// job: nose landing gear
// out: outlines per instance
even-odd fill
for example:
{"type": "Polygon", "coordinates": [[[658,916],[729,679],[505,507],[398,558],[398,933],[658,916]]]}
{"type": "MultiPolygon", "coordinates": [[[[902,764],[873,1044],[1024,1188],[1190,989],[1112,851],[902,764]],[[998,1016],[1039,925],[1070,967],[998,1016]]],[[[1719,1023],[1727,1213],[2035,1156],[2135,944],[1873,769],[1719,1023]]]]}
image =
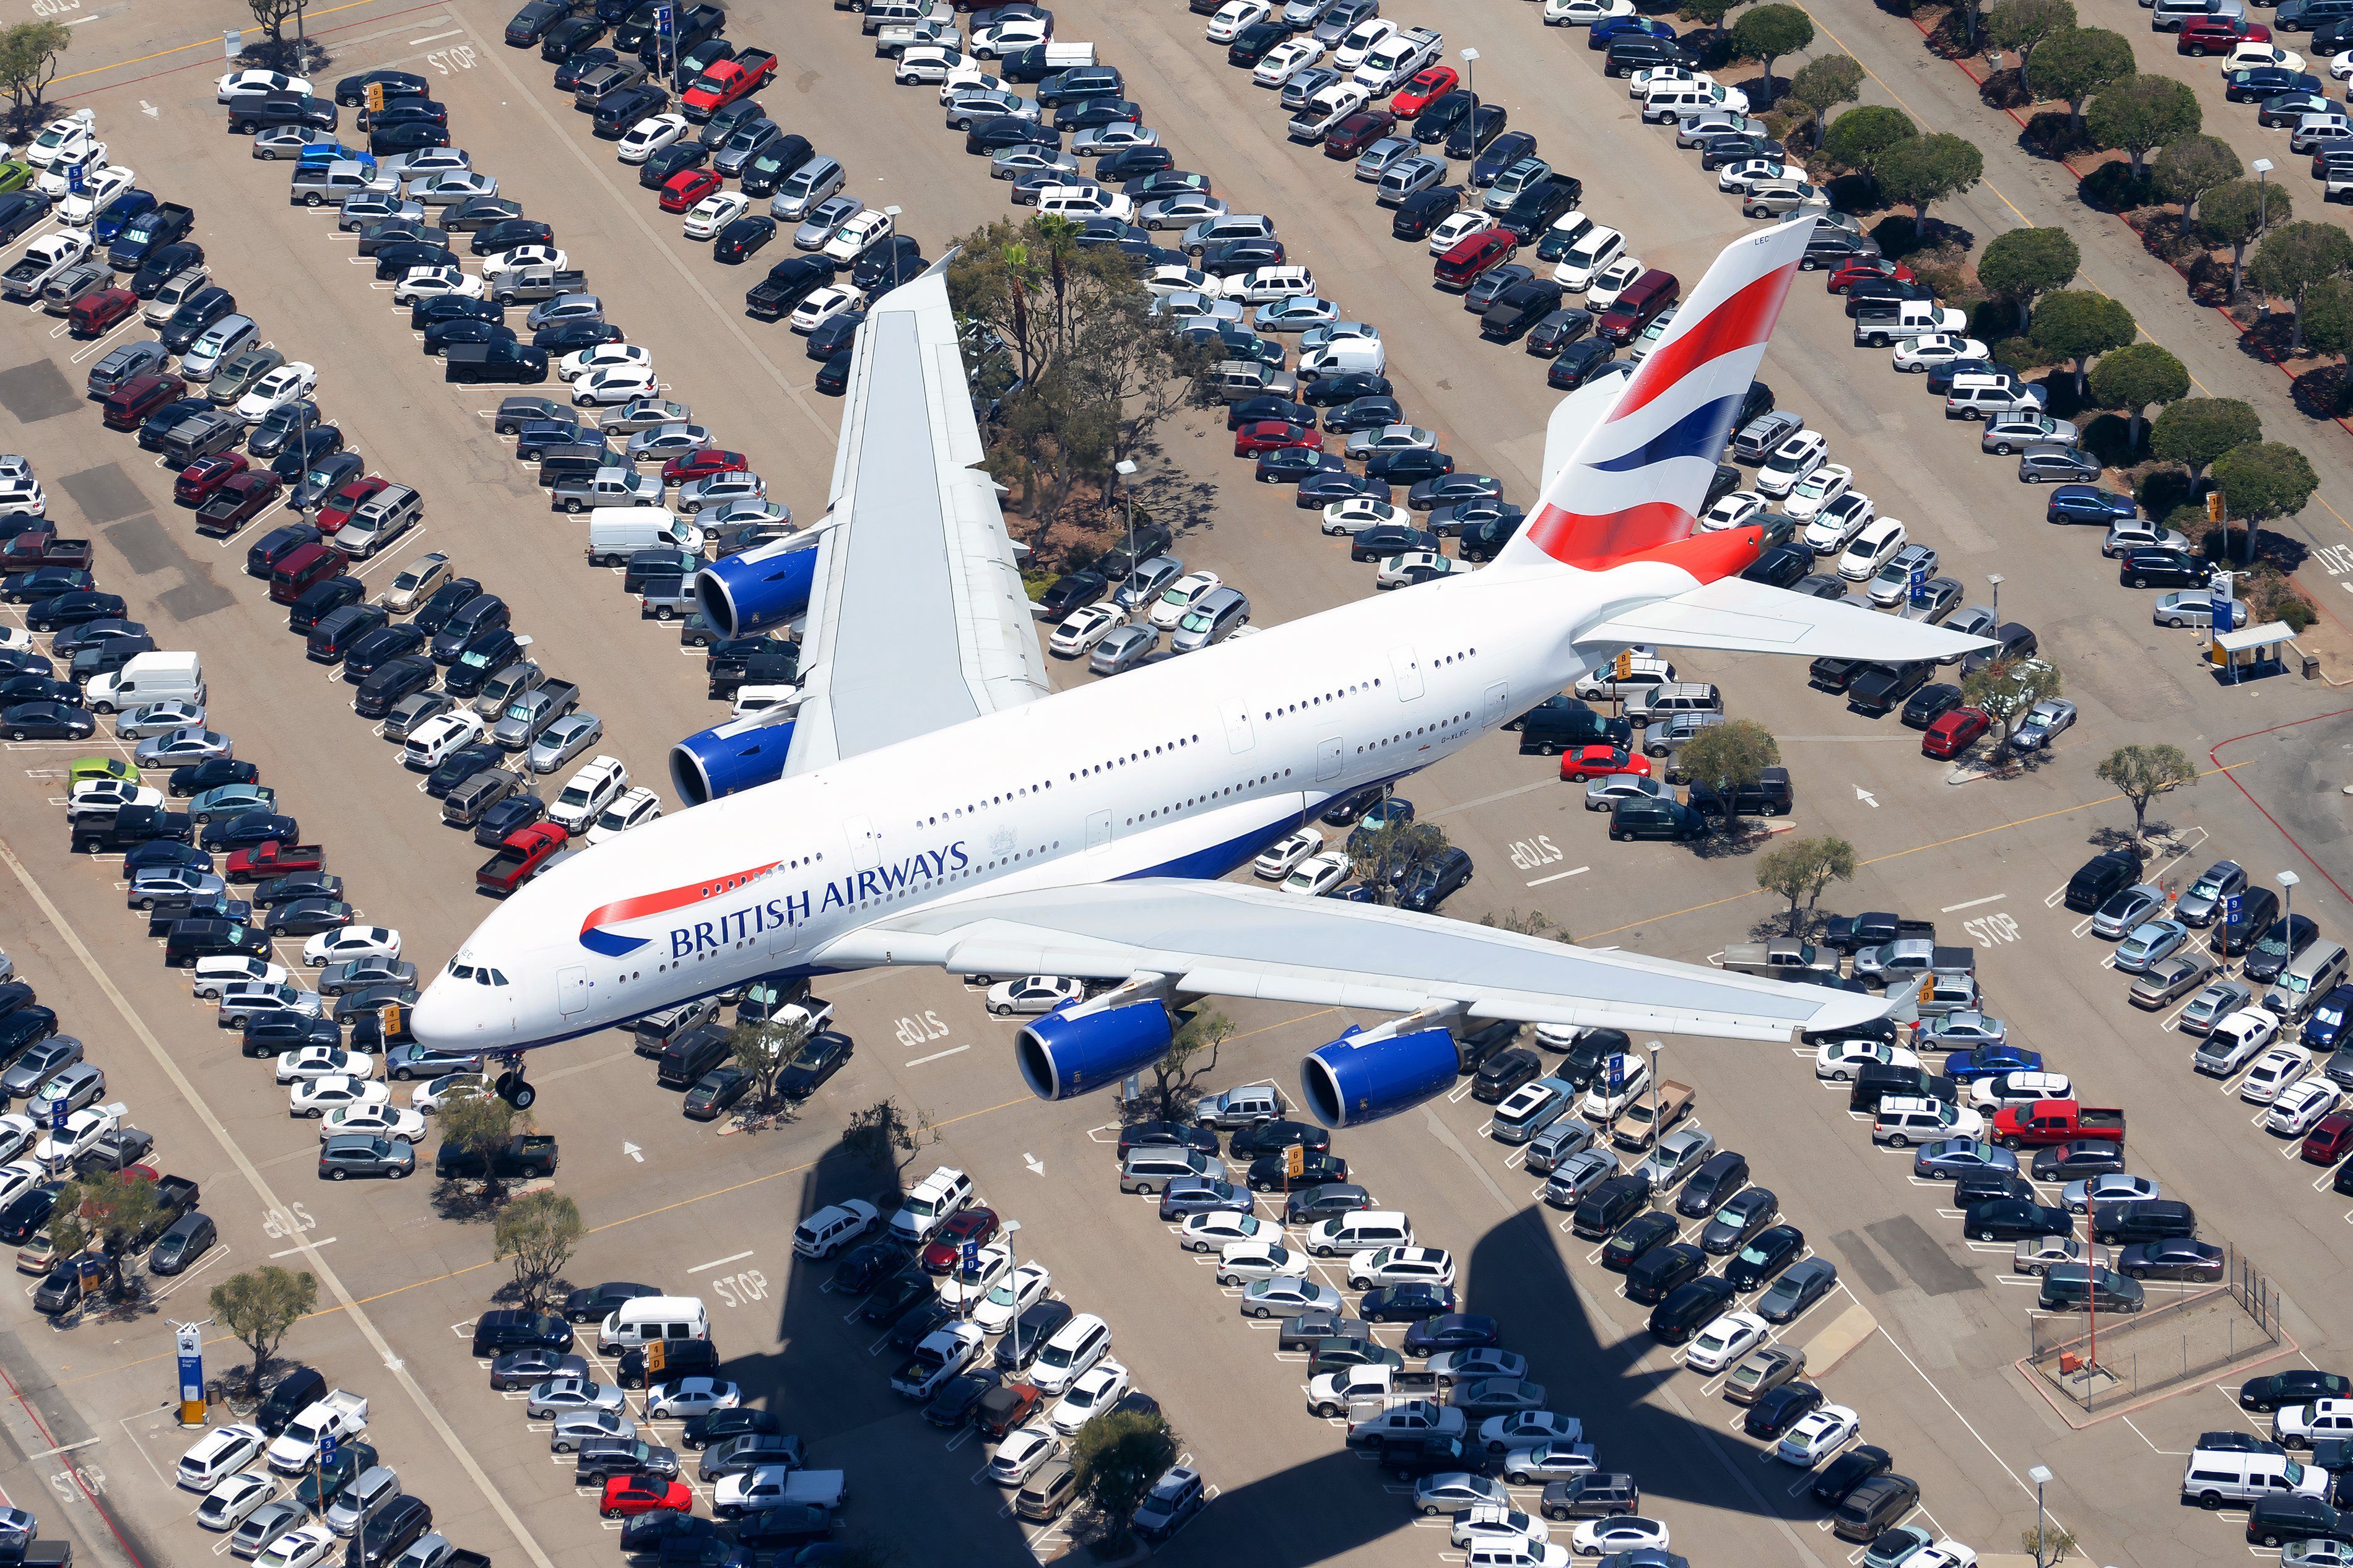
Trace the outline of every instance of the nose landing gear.
{"type": "Polygon", "coordinates": [[[536,1091],[524,1079],[524,1056],[520,1052],[500,1054],[493,1058],[503,1069],[493,1081],[494,1091],[519,1110],[529,1109],[535,1102],[536,1091]]]}

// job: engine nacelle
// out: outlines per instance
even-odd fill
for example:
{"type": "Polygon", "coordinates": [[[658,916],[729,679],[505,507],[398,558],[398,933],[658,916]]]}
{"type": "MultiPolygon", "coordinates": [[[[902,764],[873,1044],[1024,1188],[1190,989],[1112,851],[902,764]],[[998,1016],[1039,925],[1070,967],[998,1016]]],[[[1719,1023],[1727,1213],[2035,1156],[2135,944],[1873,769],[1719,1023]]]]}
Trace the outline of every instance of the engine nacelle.
{"type": "Polygon", "coordinates": [[[1064,1100],[1110,1085],[1146,1067],[1167,1050],[1173,1032],[1167,1008],[1157,999],[1129,1003],[1092,1012],[1071,1009],[1049,1014],[1018,1030],[1016,1042],[1017,1059],[1025,1081],[1038,1097],[1048,1101],[1064,1100]]]}
{"type": "Polygon", "coordinates": [[[699,607],[725,637],[743,637],[797,617],[806,610],[810,596],[818,554],[815,541],[798,535],[710,563],[697,573],[696,590],[699,607]]]}
{"type": "Polygon", "coordinates": [[[690,806],[777,780],[785,767],[795,729],[793,720],[765,721],[755,715],[709,729],[676,742],[670,757],[670,771],[675,793],[690,806]]]}
{"type": "Polygon", "coordinates": [[[1302,1062],[1301,1080],[1304,1103],[1318,1123],[1334,1130],[1360,1125],[1402,1112],[1448,1090],[1458,1078],[1461,1056],[1451,1032],[1442,1027],[1399,1032],[1354,1030],[1309,1054],[1302,1062]]]}

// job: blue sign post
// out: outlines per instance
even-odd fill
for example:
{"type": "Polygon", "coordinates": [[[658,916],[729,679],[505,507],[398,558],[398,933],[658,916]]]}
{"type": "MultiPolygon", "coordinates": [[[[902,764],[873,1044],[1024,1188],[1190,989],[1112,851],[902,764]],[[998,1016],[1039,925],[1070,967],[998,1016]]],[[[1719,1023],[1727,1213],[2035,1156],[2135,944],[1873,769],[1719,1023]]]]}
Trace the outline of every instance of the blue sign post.
{"type": "Polygon", "coordinates": [[[1928,579],[1926,565],[1915,565],[1911,570],[1909,579],[1909,601],[1915,606],[1924,606],[1927,601],[1926,587],[1928,579]]]}
{"type": "Polygon", "coordinates": [[[333,1465],[338,1450],[338,1440],[332,1431],[322,1433],[318,1450],[318,1463],[322,1472],[333,1465]]]}
{"type": "Polygon", "coordinates": [[[1626,1069],[1626,1057],[1620,1052],[1609,1057],[1608,1077],[1610,1094],[1614,1097],[1623,1090],[1626,1069]]]}
{"type": "Polygon", "coordinates": [[[85,190],[87,183],[87,165],[76,164],[69,167],[66,173],[66,183],[69,194],[79,195],[85,190]]]}
{"type": "Polygon", "coordinates": [[[204,1389],[201,1323],[174,1324],[178,1389],[181,1407],[180,1424],[185,1426],[204,1426],[206,1405],[204,1389]]]}

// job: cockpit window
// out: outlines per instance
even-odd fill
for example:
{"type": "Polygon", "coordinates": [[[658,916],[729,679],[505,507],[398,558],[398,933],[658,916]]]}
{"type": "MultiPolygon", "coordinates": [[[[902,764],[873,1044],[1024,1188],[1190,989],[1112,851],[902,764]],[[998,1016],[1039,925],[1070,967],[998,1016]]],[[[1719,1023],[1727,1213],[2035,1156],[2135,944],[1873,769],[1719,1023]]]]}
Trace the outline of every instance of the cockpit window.
{"type": "Polygon", "coordinates": [[[448,965],[448,972],[452,978],[462,981],[473,978],[476,972],[473,966],[453,959],[448,965]]]}
{"type": "Polygon", "coordinates": [[[486,967],[474,970],[474,978],[478,984],[487,986],[493,984],[491,970],[486,967]]]}

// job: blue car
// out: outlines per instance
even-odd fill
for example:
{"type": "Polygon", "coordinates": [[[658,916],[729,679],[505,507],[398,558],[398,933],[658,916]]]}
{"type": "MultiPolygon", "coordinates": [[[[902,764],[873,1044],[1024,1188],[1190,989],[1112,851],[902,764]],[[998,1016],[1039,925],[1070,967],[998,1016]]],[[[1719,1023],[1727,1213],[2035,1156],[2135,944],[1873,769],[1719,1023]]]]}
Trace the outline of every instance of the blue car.
{"type": "Polygon", "coordinates": [[[2333,1051],[2342,1044],[2353,1044],[2353,1038],[2348,1038],[2347,1023],[2349,1016],[2353,1016],[2353,984],[2337,985],[2323,997],[2303,1026],[2300,1041],[2306,1048],[2333,1051]]]}
{"type": "Polygon", "coordinates": [[[2013,1046],[1981,1046],[1948,1056],[1944,1065],[1944,1075],[1957,1083],[1964,1083],[2016,1071],[2040,1071],[2044,1065],[2042,1053],[2013,1046]]]}
{"type": "Polygon", "coordinates": [[[1196,1214],[1221,1211],[1250,1213],[1254,1204],[1250,1192],[1239,1184],[1219,1179],[1192,1177],[1175,1179],[1162,1195],[1158,1214],[1164,1222],[1176,1221],[1196,1214]]]}
{"type": "Polygon", "coordinates": [[[107,245],[118,237],[124,226],[134,217],[154,207],[158,202],[150,192],[133,188],[123,192],[96,215],[91,226],[91,236],[94,245],[107,245]]]}
{"type": "Polygon", "coordinates": [[[2096,525],[2105,528],[2118,521],[2130,521],[2139,516],[2138,505],[2132,497],[2091,485],[2062,485],[2052,491],[2046,500],[2046,521],[2052,523],[2096,525]]]}
{"type": "Polygon", "coordinates": [[[1595,50],[1606,50],[1610,41],[1619,37],[1643,36],[1672,39],[1679,36],[1671,25],[1656,18],[1630,16],[1608,18],[1593,26],[1588,31],[1588,48],[1595,50]]]}
{"type": "Polygon", "coordinates": [[[1976,1139],[1957,1137],[1938,1141],[1922,1147],[1915,1158],[1914,1176],[1928,1180],[1952,1180],[1977,1172],[1994,1170],[2016,1172],[2020,1165],[2015,1152],[1976,1139]]]}

